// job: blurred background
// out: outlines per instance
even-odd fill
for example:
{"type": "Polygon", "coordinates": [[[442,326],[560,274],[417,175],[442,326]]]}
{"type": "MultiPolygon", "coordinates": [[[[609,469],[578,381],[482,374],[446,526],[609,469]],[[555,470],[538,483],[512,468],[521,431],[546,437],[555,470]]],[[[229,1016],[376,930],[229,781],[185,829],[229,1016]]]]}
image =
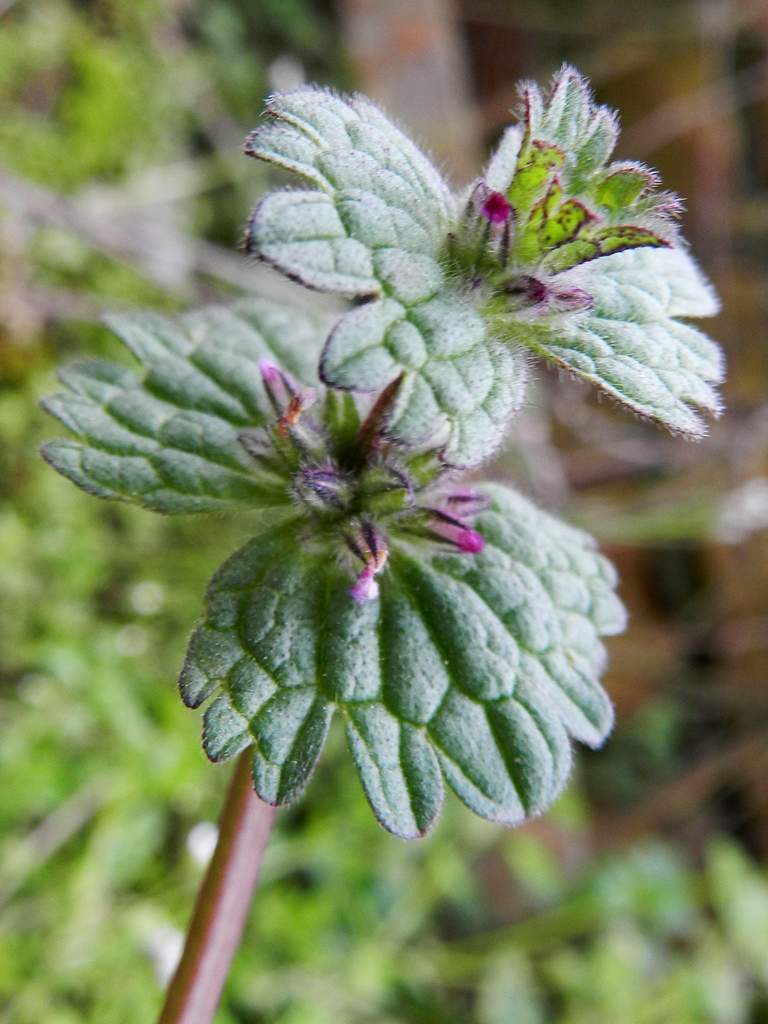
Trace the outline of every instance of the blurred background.
{"type": "Polygon", "coordinates": [[[684,230],[724,296],[725,312],[708,326],[728,354],[727,415],[698,446],[672,440],[543,369],[495,474],[511,479],[545,506],[589,527],[619,565],[632,620],[627,635],[612,642],[608,688],[617,705],[618,728],[601,753],[579,752],[577,774],[567,793],[548,816],[511,833],[481,822],[452,800],[433,837],[417,845],[397,841],[374,824],[338,733],[301,805],[283,813],[217,1024],[764,1024],[768,1019],[768,360],[768,7],[748,0],[456,0],[0,0],[0,765],[0,1020],[16,1024],[153,1021],[207,859],[229,767],[210,768],[198,747],[198,717],[180,707],[174,681],[207,577],[244,536],[246,524],[224,520],[168,520],[88,498],[43,466],[35,447],[57,430],[36,408],[59,362],[82,354],[124,358],[96,318],[105,309],[147,305],[171,311],[263,287],[308,302],[236,252],[245,216],[271,173],[239,155],[268,91],[309,80],[368,91],[432,150],[456,185],[474,174],[505,123],[518,77],[545,79],[566,58],[590,76],[600,100],[620,108],[624,129],[619,156],[647,160],[688,201],[684,230]]]}

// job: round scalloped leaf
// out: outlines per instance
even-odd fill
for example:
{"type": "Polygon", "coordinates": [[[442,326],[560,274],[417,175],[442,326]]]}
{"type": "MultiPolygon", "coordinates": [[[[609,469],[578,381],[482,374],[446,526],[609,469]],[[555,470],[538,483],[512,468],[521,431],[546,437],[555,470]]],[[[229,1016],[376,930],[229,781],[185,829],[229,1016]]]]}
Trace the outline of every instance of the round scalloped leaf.
{"type": "Polygon", "coordinates": [[[374,300],[349,312],[334,328],[322,357],[321,375],[329,386],[361,391],[378,390],[401,373],[405,374],[397,413],[390,422],[390,435],[405,443],[446,442],[445,458],[457,465],[477,464],[489,456],[501,441],[506,423],[522,402],[526,366],[518,356],[500,353],[469,297],[446,281],[439,259],[454,216],[454,200],[431,162],[372,104],[360,97],[340,97],[321,89],[308,87],[270,98],[266,120],[247,138],[246,153],[295,172],[314,188],[281,190],[264,196],[252,214],[246,234],[247,250],[307,287],[374,300]]]}
{"type": "Polygon", "coordinates": [[[331,333],[321,356],[320,376],[332,387],[375,391],[405,370],[403,382],[389,425],[389,433],[396,439],[412,444],[445,442],[444,459],[455,466],[474,466],[488,457],[501,443],[508,421],[522,404],[528,371],[522,353],[491,338],[482,316],[462,294],[449,291],[409,307],[391,298],[363,305],[344,316],[331,333]]]}
{"type": "Polygon", "coordinates": [[[400,837],[426,834],[440,812],[444,779],[471,810],[510,826],[544,810],[559,793],[570,771],[570,737],[597,747],[612,727],[612,707],[598,680],[606,659],[600,637],[623,629],[624,611],[614,593],[615,573],[588,536],[548,516],[504,486],[487,485],[490,506],[476,522],[488,544],[475,556],[447,553],[435,545],[417,550],[395,539],[378,600],[357,606],[348,596],[349,574],[308,538],[297,537],[295,523],[257,537],[230,558],[209,584],[205,618],[193,635],[180,680],[182,699],[193,708],[212,698],[204,715],[204,746],[212,760],[225,759],[252,744],[254,779],[260,797],[273,805],[291,802],[301,792],[315,767],[333,711],[339,710],[366,794],[380,823],[400,837]]]}

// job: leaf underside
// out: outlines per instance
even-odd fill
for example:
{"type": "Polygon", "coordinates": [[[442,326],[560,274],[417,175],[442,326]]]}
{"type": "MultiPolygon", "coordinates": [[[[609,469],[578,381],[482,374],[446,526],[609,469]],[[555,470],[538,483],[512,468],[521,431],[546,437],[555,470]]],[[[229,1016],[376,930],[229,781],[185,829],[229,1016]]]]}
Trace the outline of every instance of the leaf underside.
{"type": "Polygon", "coordinates": [[[477,464],[500,444],[506,423],[522,402],[526,365],[520,354],[506,350],[489,336],[483,318],[465,294],[446,281],[439,258],[455,216],[454,200],[432,163],[369,101],[359,96],[343,99],[327,91],[310,87],[271,97],[265,122],[248,137],[246,153],[296,173],[313,188],[272,192],[259,202],[248,225],[247,249],[292,278],[310,287],[370,299],[367,304],[346,314],[332,332],[322,358],[321,375],[330,386],[353,390],[377,390],[403,372],[405,376],[398,410],[389,427],[394,438],[415,444],[444,435],[446,460],[457,465],[477,464]]]}
{"type": "Polygon", "coordinates": [[[278,530],[256,538],[233,556],[211,580],[205,618],[192,636],[180,682],[184,703],[193,708],[212,698],[204,714],[204,747],[213,761],[228,758],[252,743],[255,789],[271,804],[288,804],[301,793],[319,756],[333,711],[341,712],[364,789],[379,821],[403,838],[424,835],[440,813],[444,779],[466,805],[485,818],[512,825],[547,808],[565,783],[571,764],[570,737],[597,747],[612,726],[612,708],[598,681],[605,659],[600,637],[623,629],[624,611],[614,594],[615,574],[588,536],[556,521],[507,488],[487,484],[490,508],[477,519],[488,545],[479,556],[414,551],[395,541],[378,600],[359,607],[348,598],[349,574],[329,561],[326,552],[278,530]]]}
{"type": "Polygon", "coordinates": [[[323,321],[265,300],[248,299],[229,307],[208,307],[172,320],[149,312],[114,316],[106,322],[142,364],[140,374],[107,361],[89,360],[67,366],[59,373],[66,390],[45,399],[42,405],[75,435],[75,439],[50,441],[43,446],[43,455],[52,466],[87,492],[98,497],[130,501],[158,512],[171,514],[220,511],[286,502],[285,488],[262,472],[255,476],[237,436],[241,430],[264,424],[272,414],[267,404],[258,365],[263,358],[279,362],[300,381],[313,382],[320,343],[327,327],[323,321]]]}
{"type": "Polygon", "coordinates": [[[698,329],[676,318],[713,315],[719,307],[713,291],[688,254],[682,250],[641,249],[614,254],[558,277],[563,287],[577,286],[592,296],[593,306],[580,314],[507,323],[507,336],[592,384],[641,417],[651,420],[673,432],[696,440],[707,431],[701,412],[719,416],[722,404],[716,388],[725,375],[721,348],[698,329]]]}

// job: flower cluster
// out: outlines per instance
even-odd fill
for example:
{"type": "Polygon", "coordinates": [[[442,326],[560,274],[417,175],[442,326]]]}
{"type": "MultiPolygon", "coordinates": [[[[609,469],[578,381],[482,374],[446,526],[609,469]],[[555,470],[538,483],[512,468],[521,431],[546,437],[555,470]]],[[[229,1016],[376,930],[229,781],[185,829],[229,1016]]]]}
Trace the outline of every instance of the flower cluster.
{"type": "Polygon", "coordinates": [[[301,284],[360,300],[333,326],[320,359],[319,375],[328,387],[374,394],[401,374],[403,381],[389,427],[390,435],[411,445],[442,433],[444,459],[459,467],[478,466],[497,450],[526,393],[526,350],[594,385],[638,415],[688,437],[700,437],[706,428],[701,413],[718,414],[722,361],[716,345],[677,318],[713,314],[718,301],[683,245],[676,226],[679,198],[660,189],[658,175],[641,163],[611,160],[619,132],[616,113],[596,102],[587,83],[572,67],[562,67],[547,90],[523,82],[516,116],[481,175],[462,192],[454,193],[428,158],[367,99],[308,87],[270,97],[263,120],[246,139],[245,153],[300,176],[304,186],[271,191],[261,198],[248,223],[244,244],[248,252],[301,284]]]}
{"type": "Polygon", "coordinates": [[[601,638],[623,630],[626,615],[614,592],[617,576],[587,535],[551,518],[505,484],[462,484],[461,468],[478,466],[496,452],[524,398],[529,353],[585,380],[636,414],[686,437],[702,437],[705,413],[719,414],[720,349],[686,319],[716,313],[717,297],[676,235],[677,199],[659,190],[656,174],[639,164],[610,162],[618,131],[614,112],[596,104],[584,79],[564,66],[545,92],[528,83],[521,88],[521,107],[480,178],[456,195],[427,157],[369,100],[310,86],[274,96],[245,153],[298,175],[303,185],[263,195],[247,224],[246,250],[295,281],[355,300],[334,320],[255,298],[174,318],[132,313],[110,323],[142,365],[139,373],[98,360],[64,369],[64,389],[45,405],[76,436],[47,443],[44,454],[55,468],[89,493],[170,514],[254,510],[258,532],[218,570],[209,585],[204,616],[192,636],[179,682],[188,707],[204,705],[203,744],[211,760],[223,760],[250,746],[255,788],[262,799],[277,806],[297,799],[315,768],[334,712],[340,711],[363,786],[379,821],[401,837],[423,836],[439,815],[446,783],[478,815],[510,826],[544,810],[561,790],[571,769],[571,738],[598,747],[612,727],[612,706],[598,679],[606,658],[601,638]]]}
{"type": "Polygon", "coordinates": [[[472,526],[474,518],[486,506],[486,500],[472,489],[455,484],[455,474],[440,459],[436,451],[413,449],[387,436],[388,417],[398,394],[399,380],[385,389],[362,421],[352,398],[328,392],[321,401],[315,388],[300,388],[287,373],[265,360],[260,365],[263,385],[276,418],[265,428],[247,429],[239,434],[240,443],[262,472],[282,477],[296,507],[317,532],[330,541],[358,567],[349,594],[358,604],[378,598],[378,575],[385,569],[392,543],[397,539],[407,544],[420,538],[468,555],[483,551],[484,539],[472,526]]]}
{"type": "Polygon", "coordinates": [[[585,79],[566,67],[556,76],[548,95],[533,84],[523,84],[517,116],[518,124],[508,129],[497,154],[483,175],[470,186],[460,219],[448,238],[445,262],[449,271],[470,281],[474,289],[486,284],[490,293],[511,299],[503,307],[506,312],[534,311],[539,314],[578,312],[593,305],[591,295],[568,280],[561,284],[557,277],[574,268],[604,256],[639,248],[669,248],[677,239],[675,220],[681,210],[679,197],[659,190],[658,174],[637,162],[607,162],[619,131],[614,113],[595,105],[585,79]]]}

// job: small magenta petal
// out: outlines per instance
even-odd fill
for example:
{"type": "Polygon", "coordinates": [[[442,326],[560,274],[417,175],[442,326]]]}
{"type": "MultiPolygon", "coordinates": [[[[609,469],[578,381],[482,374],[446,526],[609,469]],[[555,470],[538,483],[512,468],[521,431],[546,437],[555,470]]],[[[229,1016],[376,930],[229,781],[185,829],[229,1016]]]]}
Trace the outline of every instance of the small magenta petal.
{"type": "Polygon", "coordinates": [[[451,520],[442,513],[440,518],[432,521],[430,528],[434,533],[453,544],[462,552],[474,554],[480,553],[485,545],[485,539],[480,533],[463,524],[460,520],[451,520]]]}
{"type": "Polygon", "coordinates": [[[448,493],[445,498],[445,503],[453,512],[457,513],[463,518],[473,517],[486,509],[489,503],[488,497],[470,488],[456,488],[448,493]]]}
{"type": "Polygon", "coordinates": [[[263,379],[266,383],[272,386],[279,386],[282,382],[282,375],[279,369],[273,364],[266,360],[259,361],[259,369],[263,379]]]}
{"type": "Polygon", "coordinates": [[[455,541],[460,550],[467,553],[476,554],[481,553],[485,546],[485,538],[477,531],[470,529],[466,529],[459,532],[455,539],[455,541]]]}
{"type": "Polygon", "coordinates": [[[267,360],[263,360],[258,363],[265,390],[272,406],[277,413],[281,415],[290,402],[296,395],[296,389],[291,379],[276,366],[267,360]]]}
{"type": "Polygon", "coordinates": [[[356,603],[361,604],[377,599],[379,595],[379,585],[375,578],[376,568],[373,562],[369,562],[359,575],[353,585],[348,591],[349,596],[353,598],[356,603]]]}
{"type": "Polygon", "coordinates": [[[527,301],[538,305],[544,303],[550,298],[551,290],[545,281],[530,275],[520,275],[504,287],[508,294],[521,297],[527,301]]]}
{"type": "Polygon", "coordinates": [[[481,215],[491,223],[495,225],[505,224],[510,220],[512,208],[506,197],[502,193],[495,191],[491,191],[486,197],[482,203],[480,210],[481,215]]]}

